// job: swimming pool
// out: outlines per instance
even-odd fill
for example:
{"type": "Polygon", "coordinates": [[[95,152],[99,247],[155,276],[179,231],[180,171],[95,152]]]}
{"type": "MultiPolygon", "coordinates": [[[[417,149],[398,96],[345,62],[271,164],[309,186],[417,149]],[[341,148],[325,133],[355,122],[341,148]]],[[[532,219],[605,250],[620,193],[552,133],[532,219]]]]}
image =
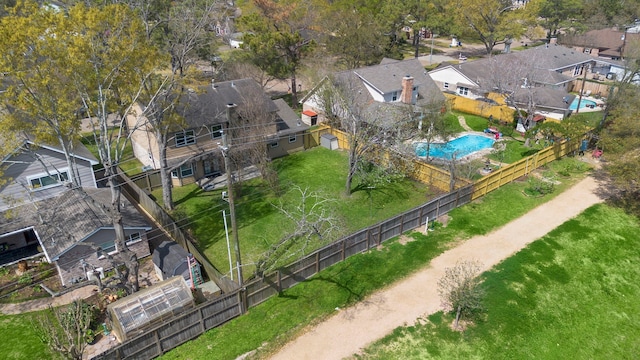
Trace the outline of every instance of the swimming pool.
{"type": "MultiPolygon", "coordinates": [[[[429,156],[442,159],[451,159],[454,153],[458,159],[474,152],[487,148],[491,148],[496,140],[483,136],[470,134],[455,139],[446,143],[430,144],[429,151],[429,156]]],[[[418,142],[415,146],[416,155],[420,157],[426,157],[427,153],[427,144],[418,142]]]]}
{"type": "MultiPolygon", "coordinates": [[[[582,109],[588,107],[595,108],[597,104],[594,101],[585,99],[583,98],[580,102],[580,109],[582,109]]],[[[577,108],[578,103],[579,99],[577,96],[572,102],[569,107],[569,110],[576,110],[577,108]]]]}

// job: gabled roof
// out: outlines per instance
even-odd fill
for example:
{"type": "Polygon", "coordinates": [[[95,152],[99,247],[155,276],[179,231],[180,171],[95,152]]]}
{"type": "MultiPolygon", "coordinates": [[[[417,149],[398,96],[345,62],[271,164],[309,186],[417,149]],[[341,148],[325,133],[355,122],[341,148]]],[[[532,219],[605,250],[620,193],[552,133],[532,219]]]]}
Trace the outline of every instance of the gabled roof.
{"type": "Polygon", "coordinates": [[[239,108],[248,104],[261,104],[266,112],[276,112],[277,108],[256,81],[252,79],[240,79],[216,83],[189,91],[185,94],[177,107],[177,112],[182,115],[190,128],[195,128],[218,123],[224,123],[227,119],[227,105],[234,104],[239,108]]]}
{"type": "MultiPolygon", "coordinates": [[[[112,223],[105,209],[106,204],[110,203],[111,194],[109,189],[104,188],[94,189],[90,188],[84,189],[74,188],[63,192],[60,196],[21,206],[0,214],[0,235],[32,227],[36,230],[44,250],[50,260],[54,260],[76,244],[85,240],[100,229],[113,229],[112,223]]],[[[126,198],[121,196],[121,207],[125,229],[150,229],[148,222],[126,198]]]]}
{"type": "Polygon", "coordinates": [[[437,86],[429,76],[424,68],[421,64],[418,59],[413,59],[401,61],[390,59],[384,59],[381,63],[377,65],[346,71],[347,73],[352,72],[374,88],[379,90],[381,94],[386,94],[396,91],[400,94],[402,90],[402,78],[407,75],[414,77],[413,85],[417,86],[419,95],[426,101],[430,101],[434,99],[440,99],[441,93],[437,86]]]}
{"type": "Polygon", "coordinates": [[[299,117],[283,99],[277,99],[273,101],[278,110],[277,113],[277,130],[279,135],[286,135],[295,133],[303,131],[309,128],[309,126],[301,122],[299,117]]]}
{"type": "Polygon", "coordinates": [[[500,78],[500,74],[503,70],[508,73],[510,68],[516,68],[520,67],[530,80],[537,84],[559,85],[570,81],[574,78],[561,74],[559,70],[571,68],[583,64],[595,61],[593,57],[562,46],[552,45],[548,47],[542,46],[522,51],[515,52],[444,67],[430,72],[432,74],[442,71],[449,70],[455,71],[468,79],[470,83],[486,91],[492,91],[498,82],[506,80],[500,78]]]}
{"type": "Polygon", "coordinates": [[[608,28],[606,29],[592,30],[582,34],[563,34],[558,37],[558,42],[567,46],[574,46],[588,48],[598,48],[600,55],[615,56],[619,57],[621,53],[622,48],[625,43],[633,39],[635,40],[640,39],[640,34],[636,33],[622,31],[616,28],[608,28]]]}
{"type": "Polygon", "coordinates": [[[512,95],[513,101],[522,106],[524,106],[528,103],[529,91],[533,91],[533,94],[538,107],[543,107],[549,109],[561,110],[563,111],[568,109],[575,96],[562,90],[540,87],[533,87],[535,88],[526,89],[520,88],[512,95]]]}
{"type": "MultiPolygon", "coordinates": [[[[22,137],[23,139],[15,149],[4,158],[0,160],[0,162],[6,162],[11,156],[24,150],[23,148],[25,145],[39,147],[59,153],[64,155],[64,152],[59,144],[44,144],[35,140],[35,137],[29,134],[16,133],[16,137],[22,137]]],[[[76,141],[73,146],[71,156],[88,162],[92,165],[97,165],[99,162],[91,152],[80,142],[76,141]]],[[[0,146],[2,146],[4,140],[0,136],[0,146]]]]}
{"type": "Polygon", "coordinates": [[[548,45],[535,47],[525,50],[503,55],[506,56],[513,55],[518,59],[524,61],[528,59],[530,60],[534,60],[537,68],[541,69],[558,71],[560,70],[594,61],[594,58],[589,55],[558,44],[554,44],[546,46],[548,45]]]}

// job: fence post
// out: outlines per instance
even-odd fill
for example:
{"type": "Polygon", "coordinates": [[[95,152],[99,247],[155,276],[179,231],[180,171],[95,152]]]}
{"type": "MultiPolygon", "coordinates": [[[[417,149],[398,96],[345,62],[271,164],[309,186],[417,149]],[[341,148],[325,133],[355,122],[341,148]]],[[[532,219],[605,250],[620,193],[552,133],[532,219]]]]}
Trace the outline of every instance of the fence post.
{"type": "Polygon", "coordinates": [[[315,271],[317,274],[320,270],[320,266],[319,262],[320,260],[319,258],[320,254],[320,250],[316,251],[315,260],[315,271]]]}
{"type": "Polygon", "coordinates": [[[378,227],[378,234],[377,245],[378,247],[381,243],[381,234],[382,230],[381,229],[382,225],[381,223],[378,227]]]}
{"type": "Polygon", "coordinates": [[[159,355],[163,354],[163,350],[161,344],[159,336],[157,329],[155,332],[154,330],[154,336],[157,346],[158,351],[158,355],[159,355]]]}
{"type": "Polygon", "coordinates": [[[341,245],[341,261],[344,261],[345,259],[345,248],[346,238],[342,240],[341,245]]]}
{"type": "Polygon", "coordinates": [[[404,229],[404,219],[405,215],[404,213],[401,217],[400,232],[400,234],[402,234],[404,229]]]}
{"type": "Polygon", "coordinates": [[[281,275],[281,271],[279,269],[276,271],[277,279],[277,289],[278,293],[281,293],[282,291],[281,275]]]}

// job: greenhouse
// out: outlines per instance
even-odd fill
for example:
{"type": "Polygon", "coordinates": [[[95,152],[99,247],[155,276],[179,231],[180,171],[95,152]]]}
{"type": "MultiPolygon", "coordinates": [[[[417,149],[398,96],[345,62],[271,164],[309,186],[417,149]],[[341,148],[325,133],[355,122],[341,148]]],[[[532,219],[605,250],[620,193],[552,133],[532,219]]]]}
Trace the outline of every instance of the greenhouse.
{"type": "Polygon", "coordinates": [[[120,342],[141,334],[150,327],[159,323],[163,320],[194,306],[193,295],[182,276],[176,276],[121,299],[107,306],[107,311],[111,321],[113,332],[120,342]]]}

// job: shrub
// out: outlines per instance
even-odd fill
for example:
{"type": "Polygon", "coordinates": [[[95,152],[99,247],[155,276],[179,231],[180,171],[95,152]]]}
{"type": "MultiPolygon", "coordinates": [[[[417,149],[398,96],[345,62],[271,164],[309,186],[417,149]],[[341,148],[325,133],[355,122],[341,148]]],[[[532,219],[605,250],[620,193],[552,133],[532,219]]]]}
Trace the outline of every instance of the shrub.
{"type": "Polygon", "coordinates": [[[524,191],[527,195],[534,196],[541,196],[552,193],[555,189],[555,184],[551,181],[547,181],[533,177],[529,177],[528,184],[524,191]]]}
{"type": "Polygon", "coordinates": [[[32,283],[33,279],[31,274],[29,273],[24,273],[24,274],[20,276],[18,280],[18,284],[28,284],[32,283]]]}

